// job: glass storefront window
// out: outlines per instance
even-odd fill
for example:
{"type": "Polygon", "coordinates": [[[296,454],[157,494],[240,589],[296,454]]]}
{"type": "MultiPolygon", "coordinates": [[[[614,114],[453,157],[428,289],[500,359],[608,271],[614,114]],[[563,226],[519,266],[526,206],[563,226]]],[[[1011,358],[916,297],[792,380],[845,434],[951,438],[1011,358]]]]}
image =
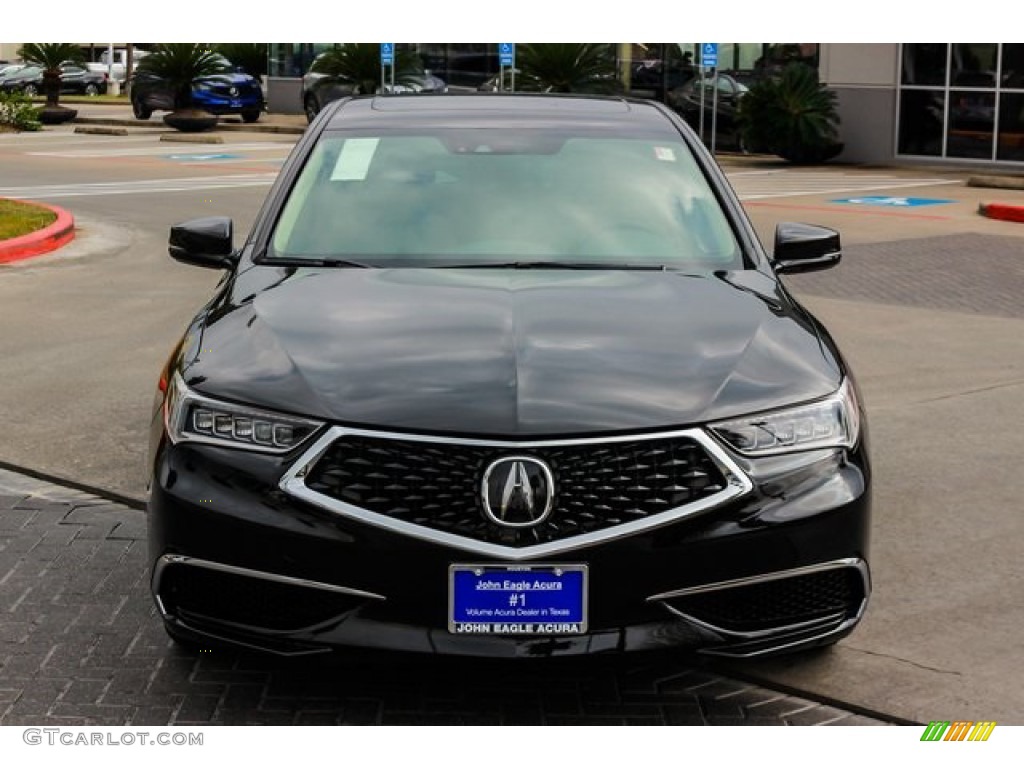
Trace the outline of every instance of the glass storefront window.
{"type": "Polygon", "coordinates": [[[1024,89],[1024,44],[1004,44],[1002,48],[1002,56],[1000,84],[1002,88],[1024,89]]]}
{"type": "Polygon", "coordinates": [[[897,153],[902,154],[998,161],[1024,162],[1024,44],[972,43],[937,44],[903,44],[901,51],[901,65],[897,153]]]}
{"type": "Polygon", "coordinates": [[[942,86],[946,85],[947,57],[948,45],[944,43],[915,43],[902,45],[902,84],[907,85],[942,86]]]}
{"type": "Polygon", "coordinates": [[[1007,161],[1024,161],[1024,93],[1003,93],[1000,100],[999,131],[997,149],[997,159],[1007,161]]]}
{"type": "Polygon", "coordinates": [[[320,53],[333,47],[334,43],[270,43],[269,48],[269,63],[268,76],[273,77],[302,77],[308,70],[314,58],[320,53]]]}
{"type": "Polygon", "coordinates": [[[943,119],[945,111],[945,97],[943,91],[914,89],[902,91],[900,98],[899,136],[898,149],[899,154],[938,156],[942,155],[943,119]]]}
{"type": "Polygon", "coordinates": [[[992,146],[995,124],[995,94],[991,92],[967,91],[955,91],[950,91],[949,104],[949,125],[947,141],[947,156],[952,157],[990,159],[992,155],[992,146]]]}
{"type": "Polygon", "coordinates": [[[997,61],[997,44],[991,43],[954,43],[952,47],[952,76],[950,82],[951,86],[992,88],[996,85],[995,80],[997,61]]]}

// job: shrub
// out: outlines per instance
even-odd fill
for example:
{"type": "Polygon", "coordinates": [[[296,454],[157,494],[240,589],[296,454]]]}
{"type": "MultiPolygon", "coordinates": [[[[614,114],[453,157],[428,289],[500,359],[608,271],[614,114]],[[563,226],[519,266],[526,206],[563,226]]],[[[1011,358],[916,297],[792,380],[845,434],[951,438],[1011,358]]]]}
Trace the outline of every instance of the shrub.
{"type": "Polygon", "coordinates": [[[738,126],[746,146],[750,151],[767,151],[795,163],[819,163],[835,157],[844,147],[838,140],[839,117],[836,108],[836,94],[818,82],[816,71],[808,65],[794,62],[787,65],[778,76],[765,79],[753,85],[740,101],[737,117],[738,126]]]}
{"type": "Polygon", "coordinates": [[[545,43],[541,44],[523,44],[518,47],[516,57],[521,74],[517,78],[517,89],[546,91],[559,93],[582,92],[612,93],[621,90],[621,85],[616,78],[616,66],[613,46],[606,43],[545,43]]]}
{"type": "Polygon", "coordinates": [[[163,79],[174,94],[174,106],[176,111],[192,108],[192,91],[193,81],[208,76],[222,73],[226,71],[221,55],[210,50],[206,44],[180,43],[160,44],[138,64],[137,71],[147,72],[163,79]]]}
{"type": "MultiPolygon", "coordinates": [[[[375,93],[382,85],[381,79],[382,69],[380,62],[380,45],[376,43],[348,43],[339,45],[325,52],[315,60],[312,71],[336,77],[355,86],[357,93],[368,94],[375,93]]],[[[407,85],[413,83],[422,71],[420,59],[414,52],[404,49],[397,49],[394,54],[394,80],[396,84],[407,85]]]]}
{"type": "Polygon", "coordinates": [[[28,97],[20,93],[6,93],[0,92],[0,125],[6,125],[20,131],[35,131],[40,130],[39,111],[28,97]]]}
{"type": "Polygon", "coordinates": [[[61,78],[61,65],[67,61],[78,63],[82,61],[82,51],[78,46],[72,43],[25,43],[18,51],[18,55],[28,64],[39,66],[43,71],[43,87],[46,98],[46,107],[57,107],[59,101],[61,78]]]}
{"type": "Polygon", "coordinates": [[[257,79],[267,74],[268,64],[267,45],[262,43],[218,43],[214,45],[214,50],[229,60],[234,66],[241,67],[244,72],[257,79]]]}

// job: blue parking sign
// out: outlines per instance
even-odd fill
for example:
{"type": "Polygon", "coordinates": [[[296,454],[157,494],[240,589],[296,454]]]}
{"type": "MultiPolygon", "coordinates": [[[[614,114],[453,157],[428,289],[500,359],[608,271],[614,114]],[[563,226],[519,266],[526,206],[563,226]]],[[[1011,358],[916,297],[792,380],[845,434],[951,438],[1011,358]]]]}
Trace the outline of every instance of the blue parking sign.
{"type": "Polygon", "coordinates": [[[498,43],[499,61],[499,65],[502,67],[514,67],[515,63],[515,43],[498,43]]]}
{"type": "Polygon", "coordinates": [[[394,62],[394,43],[380,43],[380,60],[382,66],[393,66],[394,62]]]}
{"type": "Polygon", "coordinates": [[[705,68],[716,68],[718,65],[718,43],[705,43],[701,45],[701,66],[705,68]]]}

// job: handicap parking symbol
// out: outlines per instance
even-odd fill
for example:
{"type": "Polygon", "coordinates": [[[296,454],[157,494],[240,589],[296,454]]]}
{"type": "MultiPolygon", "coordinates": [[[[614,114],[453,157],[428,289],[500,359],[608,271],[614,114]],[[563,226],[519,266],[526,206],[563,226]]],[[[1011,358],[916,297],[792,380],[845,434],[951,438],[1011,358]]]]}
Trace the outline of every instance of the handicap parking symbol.
{"type": "Polygon", "coordinates": [[[924,198],[889,196],[864,196],[858,197],[830,200],[834,203],[897,207],[914,207],[953,203],[955,200],[924,198]]]}

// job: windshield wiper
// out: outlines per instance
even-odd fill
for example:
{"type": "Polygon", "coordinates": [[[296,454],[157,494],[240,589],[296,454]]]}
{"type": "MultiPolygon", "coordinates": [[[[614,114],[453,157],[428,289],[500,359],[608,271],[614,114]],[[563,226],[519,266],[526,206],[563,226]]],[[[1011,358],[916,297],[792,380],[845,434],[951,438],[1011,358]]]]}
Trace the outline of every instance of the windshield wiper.
{"type": "Polygon", "coordinates": [[[448,264],[440,265],[436,268],[457,269],[517,269],[526,270],[539,269],[562,270],[620,270],[643,271],[667,271],[668,267],[662,264],[642,264],[595,262],[528,261],[514,261],[510,262],[483,262],[448,264]]]}
{"type": "Polygon", "coordinates": [[[372,265],[352,260],[329,258],[295,257],[271,257],[259,260],[258,264],[272,266],[297,267],[328,267],[351,268],[372,268],[372,265]]]}

